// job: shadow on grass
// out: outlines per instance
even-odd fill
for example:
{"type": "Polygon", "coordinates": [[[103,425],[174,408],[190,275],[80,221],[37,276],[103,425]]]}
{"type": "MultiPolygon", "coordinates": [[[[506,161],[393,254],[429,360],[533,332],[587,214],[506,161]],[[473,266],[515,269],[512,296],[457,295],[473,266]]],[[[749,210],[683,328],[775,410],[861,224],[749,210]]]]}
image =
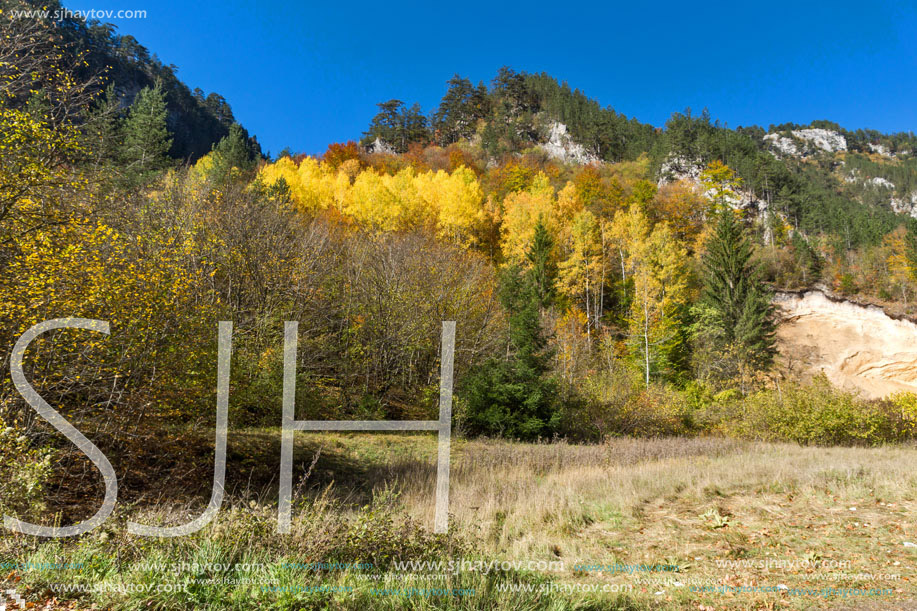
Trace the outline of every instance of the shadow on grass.
{"type": "MultiPolygon", "coordinates": [[[[293,469],[294,501],[306,500],[324,494],[345,505],[359,507],[370,503],[374,491],[408,481],[428,487],[432,498],[436,472],[436,452],[435,437],[426,433],[403,433],[404,443],[392,442],[390,433],[383,443],[365,443],[365,438],[377,434],[367,433],[329,436],[325,433],[299,433],[295,435],[293,469]]],[[[196,431],[178,434],[174,441],[145,446],[145,450],[128,458],[119,457],[119,500],[143,508],[161,505],[207,504],[213,482],[214,453],[212,432],[196,431]]],[[[246,429],[231,432],[227,442],[226,502],[256,500],[260,503],[275,504],[278,496],[281,444],[280,429],[246,429]]]]}

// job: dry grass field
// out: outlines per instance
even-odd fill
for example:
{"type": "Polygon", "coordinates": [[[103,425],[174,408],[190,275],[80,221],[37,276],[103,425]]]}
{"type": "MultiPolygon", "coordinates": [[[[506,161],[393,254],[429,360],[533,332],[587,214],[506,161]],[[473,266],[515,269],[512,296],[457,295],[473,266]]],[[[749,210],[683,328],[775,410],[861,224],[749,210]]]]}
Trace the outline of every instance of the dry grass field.
{"type": "Polygon", "coordinates": [[[146,521],[181,521],[200,509],[165,492],[157,504],[139,502],[119,509],[117,519],[75,543],[3,536],[0,561],[82,563],[82,571],[13,571],[6,578],[38,603],[71,608],[307,608],[395,608],[872,609],[908,609],[917,594],[917,448],[910,446],[867,448],[822,448],[713,439],[617,439],[601,445],[537,444],[455,440],[453,452],[449,537],[432,536],[435,438],[424,434],[303,434],[297,437],[294,530],[288,537],[275,534],[278,430],[260,429],[237,434],[230,442],[229,500],[215,522],[199,535],[171,540],[139,539],[123,532],[126,515],[146,521]],[[183,593],[123,592],[61,593],[50,586],[54,579],[79,583],[181,582],[191,587],[183,593]],[[232,585],[223,573],[205,575],[156,567],[154,563],[234,564],[232,585]],[[410,578],[411,586],[464,588],[462,595],[381,593],[379,587],[404,589],[410,578]],[[302,571],[302,563],[333,561],[373,564],[373,569],[302,571]],[[322,585],[351,591],[279,593],[277,584],[322,585]],[[397,563],[451,561],[463,567],[397,563]]]}

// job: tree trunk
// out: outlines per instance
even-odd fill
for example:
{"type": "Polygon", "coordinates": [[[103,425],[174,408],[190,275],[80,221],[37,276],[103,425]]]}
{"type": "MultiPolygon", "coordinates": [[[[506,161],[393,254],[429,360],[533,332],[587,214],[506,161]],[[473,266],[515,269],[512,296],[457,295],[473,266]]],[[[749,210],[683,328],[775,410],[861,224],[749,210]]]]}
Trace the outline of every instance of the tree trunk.
{"type": "Polygon", "coordinates": [[[648,296],[646,293],[646,288],[644,287],[644,301],[643,305],[644,313],[644,340],[645,362],[645,379],[646,387],[649,388],[650,378],[650,361],[648,336],[649,328],[648,305],[648,296]]]}

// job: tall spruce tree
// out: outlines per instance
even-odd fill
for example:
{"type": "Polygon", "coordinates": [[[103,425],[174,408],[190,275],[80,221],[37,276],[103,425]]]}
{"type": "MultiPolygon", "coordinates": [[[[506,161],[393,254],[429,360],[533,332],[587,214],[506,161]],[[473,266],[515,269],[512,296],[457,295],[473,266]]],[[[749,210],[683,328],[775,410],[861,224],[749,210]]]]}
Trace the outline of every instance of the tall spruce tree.
{"type": "Polygon", "coordinates": [[[775,352],[775,312],[770,293],[762,281],[759,268],[752,262],[752,246],[744,230],[732,210],[726,209],[718,214],[715,230],[703,259],[704,270],[702,304],[707,314],[703,340],[709,342],[708,349],[719,354],[726,362],[725,373],[736,374],[743,365],[758,369],[765,369],[772,363],[775,352]]]}
{"type": "Polygon", "coordinates": [[[252,148],[244,130],[240,124],[234,123],[229,127],[229,132],[213,149],[213,165],[212,174],[218,182],[225,182],[232,178],[235,172],[243,175],[254,167],[254,162],[252,148]]]}
{"type": "Polygon", "coordinates": [[[161,86],[158,82],[153,88],[145,87],[136,96],[122,125],[122,139],[121,155],[125,170],[130,182],[134,183],[145,182],[150,176],[168,166],[168,154],[172,141],[167,125],[167,107],[161,86]]]}
{"type": "Polygon", "coordinates": [[[552,355],[541,322],[541,309],[553,293],[551,266],[546,263],[552,244],[546,230],[538,232],[526,255],[532,266],[524,270],[517,266],[510,266],[502,272],[500,282],[500,299],[507,316],[509,325],[508,356],[503,359],[489,359],[469,375],[463,392],[468,407],[464,423],[467,434],[502,436],[517,439],[533,439],[550,436],[558,429],[560,418],[556,400],[558,389],[557,381],[549,375],[552,355]]]}
{"type": "Polygon", "coordinates": [[[557,274],[557,266],[554,261],[552,252],[554,245],[553,238],[540,218],[535,227],[535,232],[531,246],[526,253],[526,258],[530,266],[530,273],[535,293],[542,308],[548,307],[553,302],[555,294],[555,281],[557,274]]]}

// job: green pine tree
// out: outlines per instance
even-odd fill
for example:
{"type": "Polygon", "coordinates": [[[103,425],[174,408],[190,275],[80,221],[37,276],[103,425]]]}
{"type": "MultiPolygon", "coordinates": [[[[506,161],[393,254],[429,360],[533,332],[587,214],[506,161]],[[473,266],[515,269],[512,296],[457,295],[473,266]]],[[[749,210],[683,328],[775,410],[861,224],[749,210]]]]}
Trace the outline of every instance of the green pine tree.
{"type": "Polygon", "coordinates": [[[97,167],[116,163],[122,142],[119,130],[120,112],[120,101],[113,84],[106,88],[104,95],[100,97],[88,112],[84,129],[85,136],[89,143],[88,148],[93,152],[93,161],[97,167]]]}
{"type": "Polygon", "coordinates": [[[409,144],[414,143],[426,144],[429,140],[429,136],[428,121],[419,104],[415,103],[404,112],[402,119],[402,128],[403,134],[402,143],[402,147],[406,152],[409,144]]]}
{"type": "Polygon", "coordinates": [[[132,183],[144,182],[168,165],[168,154],[172,141],[167,125],[168,113],[163,92],[159,83],[152,88],[146,87],[137,94],[122,125],[122,137],[121,156],[125,173],[132,183]]]}
{"type": "Polygon", "coordinates": [[[526,258],[532,268],[530,272],[535,292],[541,307],[545,308],[552,304],[555,296],[555,288],[554,283],[557,273],[557,267],[553,259],[552,253],[554,245],[554,241],[543,222],[539,219],[535,227],[535,232],[531,246],[526,253],[526,258]]]}
{"type": "Polygon", "coordinates": [[[488,435],[531,440],[549,436],[558,430],[560,418],[557,402],[558,384],[549,374],[552,355],[541,322],[541,310],[553,292],[549,265],[545,256],[552,246],[546,230],[538,233],[526,256],[533,266],[526,271],[514,265],[506,268],[501,275],[500,299],[509,322],[508,357],[504,359],[489,359],[469,375],[464,394],[467,406],[463,429],[470,435],[488,435]]]}
{"type": "Polygon", "coordinates": [[[229,133],[213,148],[213,161],[212,176],[219,182],[224,182],[230,180],[234,174],[244,174],[250,171],[254,166],[252,151],[244,130],[238,123],[233,123],[229,129],[229,133]]]}
{"type": "Polygon", "coordinates": [[[448,82],[449,87],[432,119],[432,129],[436,134],[438,143],[443,146],[470,138],[474,135],[478,120],[486,117],[487,107],[487,91],[482,82],[477,88],[473,87],[470,81],[456,74],[448,82]]]}
{"type": "Polygon", "coordinates": [[[419,105],[415,103],[409,108],[400,100],[393,99],[386,102],[377,104],[380,110],[373,119],[368,130],[364,133],[363,144],[370,144],[378,138],[384,143],[393,148],[396,153],[405,153],[411,143],[428,143],[430,135],[427,119],[419,105]]]}
{"type": "Polygon", "coordinates": [[[770,293],[761,280],[760,270],[752,261],[752,245],[732,210],[719,212],[714,234],[703,257],[704,273],[701,306],[705,314],[701,332],[708,356],[713,355],[725,361],[721,372],[733,376],[745,365],[757,369],[767,368],[772,362],[776,351],[774,310],[770,293]]]}

